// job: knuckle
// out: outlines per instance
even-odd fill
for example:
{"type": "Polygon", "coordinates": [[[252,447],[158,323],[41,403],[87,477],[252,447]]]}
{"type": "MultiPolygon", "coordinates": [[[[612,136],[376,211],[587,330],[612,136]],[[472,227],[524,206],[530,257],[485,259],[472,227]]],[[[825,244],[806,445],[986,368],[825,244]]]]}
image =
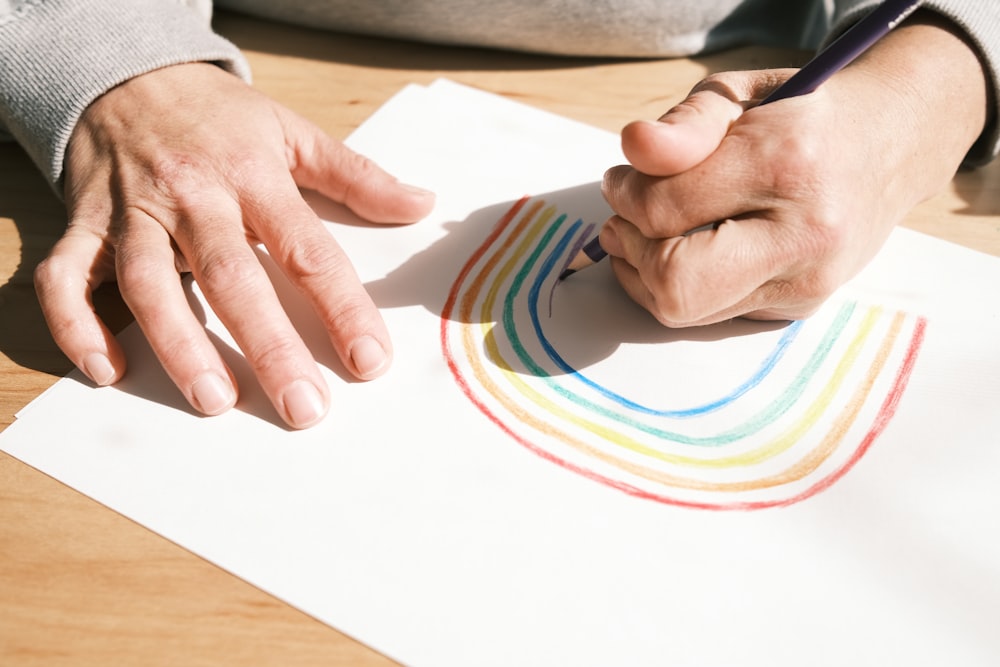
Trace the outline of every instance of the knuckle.
{"type": "Polygon", "coordinates": [[[355,295],[342,295],[337,304],[326,312],[324,316],[325,324],[329,330],[342,330],[355,327],[360,324],[368,321],[373,310],[373,306],[370,300],[363,294],[355,295]]]}
{"type": "Polygon", "coordinates": [[[149,176],[152,186],[158,191],[179,202],[185,199],[186,194],[201,189],[204,177],[204,169],[200,159],[188,152],[170,151],[159,154],[149,165],[149,176]]]}
{"type": "MultiPolygon", "coordinates": [[[[208,208],[217,206],[221,198],[219,193],[234,188],[251,187],[267,180],[262,175],[264,168],[261,157],[251,150],[225,153],[222,157],[213,158],[186,151],[168,151],[157,156],[148,167],[148,187],[158,194],[158,198],[183,217],[199,216],[208,208]],[[224,183],[231,184],[223,188],[224,183]]],[[[135,192],[135,202],[149,198],[141,192],[135,192]]]]}
{"type": "Polygon", "coordinates": [[[375,180],[381,173],[380,168],[371,160],[363,156],[356,154],[352,154],[348,167],[348,174],[344,184],[344,189],[342,195],[344,202],[350,202],[359,188],[360,184],[366,183],[375,180]]]}
{"type": "Polygon", "coordinates": [[[841,281],[830,271],[824,271],[822,270],[817,272],[797,290],[797,300],[801,303],[806,303],[812,305],[820,303],[824,301],[835,291],[839,288],[841,281]]]}
{"type": "Polygon", "coordinates": [[[602,194],[612,205],[621,197],[622,185],[624,174],[628,172],[629,167],[622,165],[608,168],[604,174],[601,185],[602,194]]]}
{"type": "Polygon", "coordinates": [[[666,326],[677,327],[696,320],[699,314],[687,288],[691,283],[685,263],[676,257],[662,256],[657,264],[652,282],[655,287],[652,291],[654,307],[654,314],[659,321],[666,326]]]}
{"type": "Polygon", "coordinates": [[[117,255],[116,270],[118,281],[121,285],[123,292],[147,292],[158,285],[158,281],[150,269],[150,263],[146,262],[140,254],[124,250],[117,255]]]}
{"type": "Polygon", "coordinates": [[[285,373],[291,368],[296,368],[300,365],[294,361],[298,356],[300,347],[291,338],[275,335],[258,340],[241,342],[241,348],[251,367],[255,369],[259,375],[268,376],[285,373]]]}
{"type": "Polygon", "coordinates": [[[225,178],[246,193],[268,193],[273,191],[269,188],[261,188],[259,184],[273,182],[276,173],[274,168],[275,164],[284,164],[283,158],[276,161],[274,156],[269,153],[263,153],[257,150],[241,150],[228,154],[225,161],[226,169],[225,178]]]}
{"type": "Polygon", "coordinates": [[[764,309],[755,314],[755,319],[778,319],[799,320],[807,318],[816,312],[825,302],[833,290],[823,286],[822,281],[816,282],[796,282],[775,280],[768,284],[769,299],[767,303],[762,304],[764,309]]]}
{"type": "Polygon", "coordinates": [[[196,278],[205,290],[214,294],[236,290],[252,291],[261,270],[259,263],[247,249],[241,248],[217,252],[203,259],[197,265],[196,278]]]}
{"type": "Polygon", "coordinates": [[[40,294],[46,294],[52,291],[59,290],[65,280],[66,270],[58,258],[50,255],[41,261],[35,268],[33,272],[33,278],[36,289],[40,294]]]}
{"type": "Polygon", "coordinates": [[[318,278],[334,280],[345,273],[346,269],[343,264],[327,244],[319,242],[314,238],[301,237],[290,239],[282,253],[284,267],[289,277],[295,280],[310,280],[318,278]]]}
{"type": "Polygon", "coordinates": [[[645,197],[645,191],[634,186],[634,180],[637,173],[631,166],[622,165],[611,168],[605,172],[601,185],[602,195],[615,213],[626,219],[631,220],[638,217],[638,213],[642,208],[645,197]]]}
{"type": "MultiPolygon", "coordinates": [[[[772,166],[765,172],[770,181],[770,190],[777,195],[795,200],[810,201],[823,191],[824,173],[827,167],[824,157],[825,152],[821,144],[807,132],[787,132],[782,137],[775,150],[774,159],[768,161],[772,166]]],[[[747,149],[754,150],[751,144],[747,149]]]]}
{"type": "MultiPolygon", "coordinates": [[[[156,355],[163,367],[174,376],[180,370],[190,365],[192,359],[196,359],[201,355],[195,354],[199,346],[195,340],[189,337],[182,337],[171,340],[164,340],[157,336],[156,340],[157,344],[156,355]]],[[[144,318],[139,319],[146,327],[156,326],[156,319],[144,318]]]]}
{"type": "Polygon", "coordinates": [[[68,312],[57,297],[71,292],[73,282],[62,264],[57,258],[50,257],[45,259],[37,265],[33,273],[35,290],[48,327],[57,341],[77,326],[77,320],[72,314],[68,312]]]}
{"type": "Polygon", "coordinates": [[[212,187],[213,179],[199,159],[187,154],[172,153],[157,158],[150,166],[146,180],[139,182],[126,198],[129,203],[128,210],[124,211],[122,224],[127,224],[127,216],[145,216],[159,221],[170,229],[178,230],[194,224],[198,220],[208,217],[218,206],[220,199],[216,190],[212,187]]]}
{"type": "Polygon", "coordinates": [[[680,327],[697,319],[689,301],[681,290],[669,289],[665,292],[654,296],[655,310],[654,314],[661,323],[672,327],[680,327]]]}
{"type": "Polygon", "coordinates": [[[810,315],[818,309],[840,285],[840,281],[831,271],[819,270],[792,280],[788,279],[774,279],[767,284],[765,291],[769,297],[763,306],[781,313],[790,319],[802,319],[810,315]]]}
{"type": "Polygon", "coordinates": [[[120,245],[115,256],[115,273],[123,295],[134,299],[136,295],[155,294],[161,293],[163,288],[163,274],[161,264],[156,259],[159,252],[148,242],[125,242],[120,245]]]}
{"type": "Polygon", "coordinates": [[[813,280],[819,280],[823,285],[832,281],[833,267],[849,248],[852,240],[848,215],[838,206],[829,204],[818,198],[812,205],[808,215],[797,228],[797,233],[788,235],[788,241],[791,245],[788,249],[788,256],[797,258],[796,265],[814,275],[813,280]],[[822,276],[832,276],[827,279],[822,276]]]}
{"type": "Polygon", "coordinates": [[[662,185],[662,181],[630,169],[621,180],[617,198],[619,214],[648,236],[662,236],[657,232],[666,221],[675,217],[677,203],[673,201],[669,194],[662,185]]]}

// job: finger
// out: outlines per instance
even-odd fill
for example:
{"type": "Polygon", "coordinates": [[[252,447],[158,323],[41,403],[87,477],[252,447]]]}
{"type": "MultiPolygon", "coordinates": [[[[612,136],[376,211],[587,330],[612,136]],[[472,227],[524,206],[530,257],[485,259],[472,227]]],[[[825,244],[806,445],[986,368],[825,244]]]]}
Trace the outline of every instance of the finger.
{"type": "Polygon", "coordinates": [[[767,154],[751,156],[753,139],[742,134],[729,134],[719,148],[709,158],[685,172],[667,177],[650,176],[628,166],[613,167],[605,172],[602,184],[602,194],[617,215],[632,222],[648,237],[673,237],[722,220],[738,217],[763,210],[779,201],[775,193],[779,176],[773,172],[783,168],[775,159],[771,165],[767,154]]]}
{"type": "Polygon", "coordinates": [[[434,206],[434,194],[419,187],[401,183],[371,160],[351,150],[322,132],[308,121],[290,113],[281,113],[290,148],[290,170],[296,183],[300,186],[316,190],[335,201],[343,203],[360,216],[374,222],[407,223],[416,221],[426,216],[434,206]]]}
{"type": "MultiPolygon", "coordinates": [[[[675,177],[651,177],[627,166],[613,167],[605,172],[602,184],[602,194],[617,216],[635,225],[644,236],[651,238],[665,238],[676,237],[725,219],[742,215],[759,207],[760,203],[756,196],[756,186],[741,165],[723,164],[724,176],[708,168],[702,172],[700,167],[675,177]],[[700,172],[696,177],[694,171],[700,172]]],[[[709,162],[717,162],[714,156],[709,162]]]]}
{"type": "Polygon", "coordinates": [[[160,224],[134,211],[123,225],[118,245],[117,270],[120,291],[165,371],[193,407],[203,413],[211,415],[220,414],[235,405],[237,392],[231,373],[190,308],[175,267],[175,255],[168,235],[160,224]]]}
{"type": "Polygon", "coordinates": [[[661,311],[659,306],[661,302],[645,284],[636,269],[620,258],[611,257],[611,266],[619,282],[628,295],[637,303],[648,311],[663,325],[674,328],[709,325],[730,320],[737,317],[765,321],[801,319],[810,315],[821,305],[823,301],[803,302],[781,306],[761,308],[757,304],[778,301],[783,295],[788,293],[787,284],[771,282],[766,283],[742,300],[724,309],[693,320],[670,319],[668,315],[661,311]]]}
{"type": "Polygon", "coordinates": [[[613,218],[606,223],[601,236],[602,246],[619,261],[614,263],[617,276],[628,294],[667,326],[686,326],[710,323],[757,311],[762,315],[788,313],[813,307],[820,294],[827,294],[830,286],[821,278],[823,271],[811,271],[800,247],[792,239],[784,238],[780,231],[783,226],[771,221],[747,219],[722,223],[717,228],[675,238],[650,240],[642,235],[636,227],[619,218],[613,218]],[[798,271],[813,277],[805,282],[790,270],[799,265],[798,271]]]}
{"type": "Polygon", "coordinates": [[[719,93],[716,87],[705,87],[694,92],[682,102],[670,110],[657,121],[637,121],[629,124],[623,129],[621,138],[623,151],[630,164],[638,171],[651,176],[668,176],[684,172],[705,160],[716,150],[726,135],[730,127],[743,113],[744,107],[739,100],[719,93]]]}
{"type": "Polygon", "coordinates": [[[794,180],[798,173],[810,165],[796,160],[810,160],[809,134],[788,126],[787,116],[769,114],[750,123],[743,110],[754,105],[790,75],[792,70],[766,70],[754,72],[731,72],[708,77],[693,90],[689,98],[654,123],[640,123],[625,129],[622,144],[633,165],[611,168],[605,175],[602,192],[616,213],[638,225],[647,236],[673,236],[704,225],[759,210],[781,197],[775,195],[782,189],[805,188],[794,180]]]}
{"type": "Polygon", "coordinates": [[[112,385],[124,375],[126,368],[125,357],[116,339],[95,312],[90,294],[110,275],[108,252],[102,239],[77,225],[71,224],[64,235],[54,246],[48,257],[37,266],[34,275],[34,283],[44,317],[55,342],[72,363],[97,385],[112,385]]]}
{"type": "Polygon", "coordinates": [[[629,124],[622,130],[622,149],[631,165],[639,171],[651,176],[668,176],[683,172],[702,162],[718,148],[731,127],[744,112],[790,76],[793,70],[762,70],[714,74],[699,82],[682,102],[669,110],[656,121],[637,121],[629,124]]]}
{"type": "Polygon", "coordinates": [[[349,371],[360,379],[372,379],[384,373],[391,363],[392,349],[389,333],[379,312],[361,283],[346,254],[294,188],[289,184],[290,195],[273,201],[262,200],[249,195],[244,207],[247,224],[254,228],[269,252],[292,282],[304,292],[329,333],[331,341],[339,357],[349,371]]]}
{"type": "Polygon", "coordinates": [[[174,236],[209,304],[240,347],[265,392],[286,423],[295,428],[306,428],[319,422],[328,410],[329,392],[313,358],[285,313],[270,281],[245,238],[237,204],[226,194],[220,193],[187,193],[180,207],[179,229],[174,236]]]}

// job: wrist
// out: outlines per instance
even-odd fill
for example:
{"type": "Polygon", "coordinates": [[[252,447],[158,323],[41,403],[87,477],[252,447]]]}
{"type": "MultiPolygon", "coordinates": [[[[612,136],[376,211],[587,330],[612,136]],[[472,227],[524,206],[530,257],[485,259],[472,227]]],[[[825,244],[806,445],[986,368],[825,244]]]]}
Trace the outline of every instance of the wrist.
{"type": "Polygon", "coordinates": [[[977,49],[963,30],[947,18],[933,11],[920,9],[851,66],[877,72],[882,81],[902,94],[927,118],[940,117],[950,120],[944,129],[969,150],[992,119],[994,92],[977,49]]]}
{"type": "Polygon", "coordinates": [[[880,159],[889,169],[894,163],[910,180],[899,185],[910,195],[912,205],[936,193],[949,182],[991,120],[993,106],[989,78],[977,51],[964,32],[944,17],[932,11],[920,10],[844,70],[843,82],[848,86],[844,99],[854,98],[869,114],[860,122],[883,123],[882,133],[888,140],[880,159]]]}

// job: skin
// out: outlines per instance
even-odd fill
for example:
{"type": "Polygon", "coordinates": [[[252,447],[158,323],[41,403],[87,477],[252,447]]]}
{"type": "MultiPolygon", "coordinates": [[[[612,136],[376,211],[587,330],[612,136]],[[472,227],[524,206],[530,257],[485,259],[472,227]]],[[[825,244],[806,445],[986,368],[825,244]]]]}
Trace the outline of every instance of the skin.
{"type": "MultiPolygon", "coordinates": [[[[391,363],[392,347],[385,325],[342,250],[300,196],[299,187],[315,189],[373,222],[410,223],[428,214],[434,195],[405,185],[215,65],[194,63],[163,68],[137,77],[104,94],[86,109],[69,142],[65,164],[65,193],[70,225],[34,276],[41,306],[56,342],[77,367],[100,386],[114,383],[126,373],[123,351],[93,309],[91,294],[102,283],[114,280],[167,373],[193,407],[212,416],[234,406],[239,388],[184,296],[179,274],[192,272],[215,311],[236,340],[279,414],[294,429],[316,425],[329,410],[329,392],[313,358],[285,315],[252,247],[259,241],[310,300],[346,368],[362,380],[380,376],[391,363]]],[[[732,72],[709,77],[657,122],[635,122],[624,129],[621,141],[630,164],[607,172],[603,190],[616,215],[605,224],[600,239],[625,290],[668,327],[704,324],[740,316],[769,319],[800,318],[814,311],[830,293],[867,263],[909,208],[945,186],[987,121],[988,90],[980,63],[963,38],[931,14],[922,12],[812,94],[754,109],[791,71],[732,72]],[[687,236],[683,233],[714,222],[718,229],[687,236]]]]}
{"type": "Polygon", "coordinates": [[[732,72],[711,76],[693,89],[689,96],[657,121],[638,121],[623,128],[621,145],[630,164],[612,168],[604,175],[603,192],[616,215],[603,226],[600,243],[610,256],[614,272],[627,293],[667,327],[705,325],[739,316],[766,320],[800,319],[814,312],[833,291],[864,267],[881,247],[894,226],[917,204],[946,186],[988,121],[989,89],[977,54],[952,27],[930,12],[919,12],[812,94],[753,108],[794,71],[732,72]],[[717,228],[682,236],[704,225],[717,228]]]}
{"type": "Polygon", "coordinates": [[[86,109],[71,137],[65,162],[65,196],[69,217],[68,229],[36,271],[35,281],[42,309],[57,344],[88,377],[101,386],[121,379],[127,367],[122,349],[93,309],[91,294],[101,283],[114,280],[168,375],[195,409],[213,416],[234,406],[238,391],[231,373],[186,300],[179,274],[191,271],[213,308],[239,345],[272,403],[289,426],[303,429],[320,421],[329,409],[329,391],[310,352],[289,321],[252,247],[259,241],[306,296],[326,326],[333,345],[347,369],[361,380],[377,377],[390,367],[392,348],[386,326],[341,248],[302,198],[298,187],[316,190],[374,222],[409,223],[424,217],[433,206],[433,194],[401,184],[374,164],[322,133],[318,128],[214,65],[197,63],[168,67],[137,77],[104,94],[86,109]]]}

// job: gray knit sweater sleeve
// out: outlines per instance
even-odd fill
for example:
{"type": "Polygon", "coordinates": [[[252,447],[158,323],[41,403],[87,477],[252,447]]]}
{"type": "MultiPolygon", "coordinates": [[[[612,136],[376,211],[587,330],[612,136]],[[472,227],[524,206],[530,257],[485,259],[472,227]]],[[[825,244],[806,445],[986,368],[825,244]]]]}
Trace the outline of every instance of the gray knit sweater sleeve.
{"type": "MultiPolygon", "coordinates": [[[[924,0],[922,7],[935,11],[948,18],[966,33],[978,50],[992,90],[992,121],[968,154],[966,164],[973,166],[984,164],[1000,154],[1000,86],[1000,0],[924,0]]],[[[878,0],[838,0],[834,21],[834,29],[827,39],[832,39],[878,4],[878,0]]]]}
{"type": "Polygon", "coordinates": [[[210,30],[211,0],[0,0],[0,125],[21,144],[54,185],[61,179],[65,149],[80,114],[92,101],[116,85],[138,75],[172,64],[199,61],[211,61],[247,79],[250,70],[236,47],[210,30]]]}

